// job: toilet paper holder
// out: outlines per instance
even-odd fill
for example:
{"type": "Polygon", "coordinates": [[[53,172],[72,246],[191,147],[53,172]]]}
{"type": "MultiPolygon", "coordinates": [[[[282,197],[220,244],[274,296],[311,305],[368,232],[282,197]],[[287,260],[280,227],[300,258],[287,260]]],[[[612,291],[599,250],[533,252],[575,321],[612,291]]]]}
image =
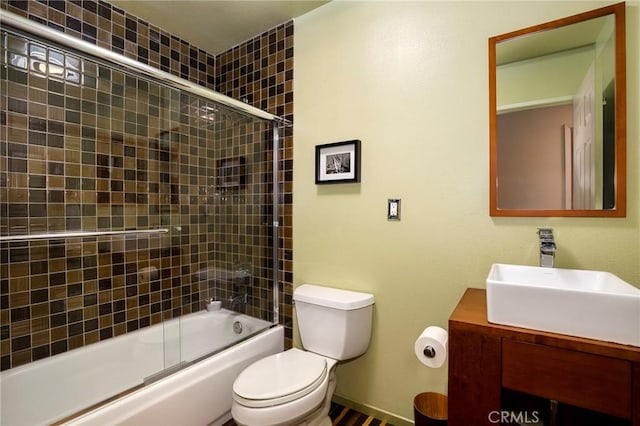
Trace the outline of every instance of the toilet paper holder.
{"type": "Polygon", "coordinates": [[[418,360],[427,367],[434,368],[438,368],[442,366],[446,359],[448,336],[446,330],[436,326],[429,326],[423,331],[414,343],[414,352],[418,360]]]}
{"type": "Polygon", "coordinates": [[[427,346],[423,349],[423,353],[426,357],[431,358],[435,357],[436,353],[435,349],[431,346],[427,346]]]}

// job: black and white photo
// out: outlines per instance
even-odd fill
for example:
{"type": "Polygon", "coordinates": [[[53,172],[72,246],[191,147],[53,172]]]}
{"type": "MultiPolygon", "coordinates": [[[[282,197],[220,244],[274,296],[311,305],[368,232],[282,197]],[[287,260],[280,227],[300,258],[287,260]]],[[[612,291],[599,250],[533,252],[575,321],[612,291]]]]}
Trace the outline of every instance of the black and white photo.
{"type": "Polygon", "coordinates": [[[315,180],[317,184],[338,183],[349,183],[360,182],[360,140],[349,140],[351,141],[340,142],[321,145],[316,145],[316,176],[315,180]]]}

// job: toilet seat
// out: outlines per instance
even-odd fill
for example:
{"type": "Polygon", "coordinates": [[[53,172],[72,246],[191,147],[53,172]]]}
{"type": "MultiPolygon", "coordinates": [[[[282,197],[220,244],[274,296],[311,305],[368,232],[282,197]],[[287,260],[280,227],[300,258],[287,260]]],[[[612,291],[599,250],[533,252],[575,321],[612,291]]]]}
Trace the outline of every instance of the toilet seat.
{"type": "Polygon", "coordinates": [[[327,360],[319,355],[293,348],[287,351],[266,357],[256,362],[243,371],[234,382],[233,389],[233,398],[237,403],[250,408],[259,408],[270,407],[301,399],[315,390],[325,382],[328,372],[327,360]]]}

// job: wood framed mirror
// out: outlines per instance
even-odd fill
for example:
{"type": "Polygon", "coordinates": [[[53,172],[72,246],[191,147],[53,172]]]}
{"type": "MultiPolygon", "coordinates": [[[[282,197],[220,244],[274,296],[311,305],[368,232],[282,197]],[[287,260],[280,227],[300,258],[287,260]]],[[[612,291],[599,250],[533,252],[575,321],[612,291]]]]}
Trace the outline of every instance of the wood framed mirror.
{"type": "Polygon", "coordinates": [[[490,162],[490,216],[573,217],[626,217],[626,91],[625,3],[613,5],[489,38],[490,162]]]}

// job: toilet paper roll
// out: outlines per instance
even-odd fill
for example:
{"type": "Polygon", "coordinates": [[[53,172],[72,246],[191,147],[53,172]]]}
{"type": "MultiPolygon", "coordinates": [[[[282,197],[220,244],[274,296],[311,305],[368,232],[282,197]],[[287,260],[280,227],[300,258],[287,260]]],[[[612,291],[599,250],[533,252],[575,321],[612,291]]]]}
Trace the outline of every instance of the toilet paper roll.
{"type": "Polygon", "coordinates": [[[437,326],[428,326],[417,339],[414,346],[415,354],[419,361],[428,367],[433,368],[438,368],[442,366],[446,358],[448,335],[447,331],[437,326]]]}

